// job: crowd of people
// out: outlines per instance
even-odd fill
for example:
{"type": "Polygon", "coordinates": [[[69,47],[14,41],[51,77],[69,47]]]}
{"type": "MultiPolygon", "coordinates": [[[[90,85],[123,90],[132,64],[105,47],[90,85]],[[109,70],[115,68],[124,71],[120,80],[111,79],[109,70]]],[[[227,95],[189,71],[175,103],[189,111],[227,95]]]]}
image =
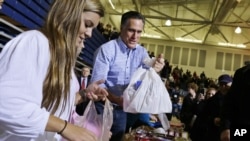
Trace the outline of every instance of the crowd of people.
{"type": "Polygon", "coordinates": [[[232,77],[228,74],[224,74],[218,77],[218,80],[216,81],[207,77],[204,71],[199,75],[195,72],[192,73],[188,70],[184,73],[182,69],[177,66],[172,69],[171,65],[169,65],[164,67],[161,73],[162,78],[166,80],[166,86],[171,97],[173,106],[171,116],[174,116],[186,125],[184,130],[188,132],[192,141],[207,141],[211,140],[216,141],[220,141],[220,114],[221,108],[225,95],[227,94],[232,83],[232,77]]]}
{"type": "MultiPolygon", "coordinates": [[[[132,75],[139,67],[148,68],[143,62],[143,59],[152,57],[143,46],[139,44],[140,39],[145,23],[145,17],[136,11],[129,11],[123,14],[121,19],[120,32],[113,28],[113,32],[117,32],[116,37],[112,37],[111,25],[107,24],[103,29],[99,19],[104,16],[104,9],[99,0],[75,0],[71,1],[65,0],[54,0],[44,25],[40,30],[33,30],[22,33],[7,43],[0,54],[0,105],[3,105],[0,109],[0,140],[17,140],[21,141],[32,140],[40,141],[53,140],[58,140],[97,141],[96,135],[90,131],[70,123],[72,110],[76,110],[80,115],[85,110],[79,105],[92,100],[96,101],[96,107],[99,113],[103,112],[104,103],[102,100],[108,99],[112,103],[113,109],[113,123],[111,129],[110,141],[121,141],[128,128],[145,124],[152,127],[152,125],[145,121],[151,120],[158,121],[157,116],[150,114],[134,114],[123,112],[123,92],[130,82],[132,75]],[[92,73],[90,79],[90,68],[86,67],[82,68],[82,76],[77,80],[74,70],[76,59],[84,45],[83,43],[86,39],[91,37],[92,30],[97,27],[108,41],[102,45],[95,53],[92,73]],[[18,74],[15,70],[19,70],[18,74]]],[[[190,133],[190,138],[194,141],[220,141],[230,141],[230,126],[249,125],[249,115],[247,109],[249,94],[249,65],[237,70],[233,79],[229,74],[224,74],[218,77],[218,83],[206,77],[203,71],[199,77],[195,71],[192,76],[188,69],[185,74],[178,66],[173,69],[161,54],[156,56],[156,60],[151,67],[165,80],[165,84],[172,100],[173,110],[170,114],[177,117],[181,122],[185,124],[185,130],[190,133]]]]}
{"type": "Polygon", "coordinates": [[[105,28],[104,25],[102,22],[100,22],[97,27],[97,29],[104,37],[107,41],[112,40],[118,38],[120,33],[116,27],[115,27],[111,28],[113,27],[109,24],[106,24],[105,28]]]}
{"type": "MultiPolygon", "coordinates": [[[[247,88],[249,84],[247,79],[249,75],[249,64],[245,64],[247,65],[238,69],[235,73],[233,77],[228,74],[223,74],[218,77],[217,81],[208,78],[203,71],[199,76],[195,71],[192,76],[190,71],[187,70],[184,74],[183,70],[178,68],[178,66],[173,69],[171,68],[166,72],[170,72],[166,75],[162,75],[163,77],[168,76],[166,80],[166,86],[170,95],[172,99],[173,109],[171,116],[175,116],[177,118],[186,125],[184,130],[188,132],[192,141],[230,141],[231,136],[230,135],[230,130],[234,128],[234,132],[238,128],[244,127],[250,128],[249,123],[247,119],[247,114],[246,110],[247,100],[249,96],[247,94],[249,90],[247,88]]],[[[160,74],[166,74],[165,72],[160,74]]]]}

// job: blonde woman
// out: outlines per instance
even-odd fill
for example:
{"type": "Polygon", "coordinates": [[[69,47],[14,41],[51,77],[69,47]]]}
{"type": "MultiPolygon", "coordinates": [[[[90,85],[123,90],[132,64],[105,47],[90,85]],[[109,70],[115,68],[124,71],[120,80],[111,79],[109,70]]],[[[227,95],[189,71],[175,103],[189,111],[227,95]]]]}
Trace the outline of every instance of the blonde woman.
{"type": "MultiPolygon", "coordinates": [[[[71,111],[77,103],[83,100],[78,92],[79,88],[78,82],[73,70],[76,59],[83,46],[85,39],[91,37],[92,31],[98,24],[100,19],[104,14],[103,8],[99,0],[54,0],[44,25],[41,31],[35,30],[27,31],[19,35],[6,44],[0,55],[0,126],[0,141],[10,140],[11,141],[19,141],[38,140],[42,141],[61,140],[63,136],[66,140],[83,141],[96,141],[95,135],[91,132],[85,129],[73,125],[67,122],[70,117],[71,111]]],[[[83,99],[90,98],[102,98],[107,95],[107,91],[97,86],[103,82],[98,81],[91,84],[82,94],[83,99]]]]}

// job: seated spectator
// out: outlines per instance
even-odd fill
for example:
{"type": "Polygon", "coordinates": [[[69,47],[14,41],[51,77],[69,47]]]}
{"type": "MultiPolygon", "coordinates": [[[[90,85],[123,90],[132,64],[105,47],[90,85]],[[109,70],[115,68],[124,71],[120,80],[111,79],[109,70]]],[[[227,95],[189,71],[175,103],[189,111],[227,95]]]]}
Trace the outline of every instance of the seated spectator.
{"type": "Polygon", "coordinates": [[[119,33],[116,28],[117,27],[113,27],[113,31],[112,29],[110,36],[110,40],[111,40],[115,39],[119,37],[119,33]]]}
{"type": "Polygon", "coordinates": [[[201,80],[202,79],[206,79],[206,76],[204,70],[200,75],[201,80]]]}
{"type": "Polygon", "coordinates": [[[100,22],[97,27],[97,29],[103,36],[104,28],[103,23],[100,22]]]}
{"type": "Polygon", "coordinates": [[[108,23],[104,29],[103,33],[103,37],[104,36],[106,40],[109,40],[111,32],[111,25],[109,24],[108,23]]]}
{"type": "Polygon", "coordinates": [[[156,57],[155,56],[155,55],[153,51],[152,51],[149,56],[150,56],[150,58],[156,57]]]}
{"type": "Polygon", "coordinates": [[[5,0],[0,0],[0,9],[2,9],[2,5],[4,1],[5,0]]]}
{"type": "Polygon", "coordinates": [[[181,107],[179,104],[180,98],[180,88],[178,84],[176,84],[174,88],[175,89],[172,89],[171,97],[172,103],[172,107],[173,105],[172,110],[172,115],[176,117],[178,119],[179,119],[181,107]]]}

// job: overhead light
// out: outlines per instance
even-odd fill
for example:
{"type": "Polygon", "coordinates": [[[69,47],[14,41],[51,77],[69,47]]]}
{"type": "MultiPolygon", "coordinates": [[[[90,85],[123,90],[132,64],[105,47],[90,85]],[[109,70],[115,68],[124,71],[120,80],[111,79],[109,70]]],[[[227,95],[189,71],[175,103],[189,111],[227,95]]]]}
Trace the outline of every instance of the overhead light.
{"type": "Polygon", "coordinates": [[[109,0],[110,6],[111,4],[112,9],[115,9],[115,7],[112,2],[112,0],[109,0]]]}
{"type": "Polygon", "coordinates": [[[242,31],[240,27],[239,26],[235,29],[235,33],[240,34],[242,31]]]}
{"type": "Polygon", "coordinates": [[[190,39],[179,37],[175,39],[179,41],[189,42],[198,43],[202,43],[202,40],[190,39]]]}
{"type": "Polygon", "coordinates": [[[158,39],[162,37],[158,35],[146,34],[148,33],[144,33],[140,36],[145,37],[154,38],[158,38],[158,39]]]}
{"type": "Polygon", "coordinates": [[[171,25],[171,20],[167,19],[169,20],[166,20],[165,25],[167,26],[171,26],[172,24],[171,25]]]}
{"type": "Polygon", "coordinates": [[[219,42],[218,45],[225,46],[233,47],[242,48],[246,48],[246,45],[242,44],[237,44],[229,43],[225,43],[219,42]]]}

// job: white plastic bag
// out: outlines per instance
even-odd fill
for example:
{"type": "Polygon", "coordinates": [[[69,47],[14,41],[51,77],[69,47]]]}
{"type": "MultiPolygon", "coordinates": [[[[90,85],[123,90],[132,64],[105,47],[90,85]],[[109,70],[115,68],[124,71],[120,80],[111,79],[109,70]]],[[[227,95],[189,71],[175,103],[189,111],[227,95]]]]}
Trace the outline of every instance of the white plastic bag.
{"type": "Polygon", "coordinates": [[[97,136],[98,140],[99,141],[109,141],[110,134],[110,130],[113,123],[113,108],[108,99],[105,102],[103,114],[98,114],[96,110],[94,102],[91,99],[88,104],[84,112],[83,116],[78,115],[75,111],[73,113],[71,119],[71,123],[87,129],[93,132],[97,136]]]}
{"type": "Polygon", "coordinates": [[[160,77],[155,71],[153,68],[145,69],[141,67],[137,69],[133,75],[131,80],[128,86],[125,90],[123,94],[123,108],[125,112],[134,113],[149,113],[154,114],[167,113],[171,113],[172,111],[172,105],[169,94],[165,86],[160,77]]]}

